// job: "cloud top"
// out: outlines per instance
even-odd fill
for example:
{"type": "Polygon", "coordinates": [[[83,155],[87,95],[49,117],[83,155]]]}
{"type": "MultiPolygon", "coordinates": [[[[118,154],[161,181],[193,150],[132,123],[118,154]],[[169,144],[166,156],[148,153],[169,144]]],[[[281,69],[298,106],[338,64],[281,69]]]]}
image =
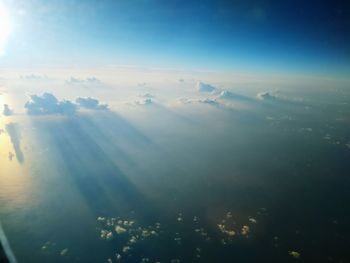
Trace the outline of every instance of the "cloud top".
{"type": "Polygon", "coordinates": [[[98,100],[90,97],[84,98],[80,97],[76,99],[76,102],[80,107],[88,109],[95,109],[93,110],[100,109],[107,109],[108,107],[108,105],[104,104],[100,104],[98,100]]]}
{"type": "Polygon", "coordinates": [[[217,89],[215,87],[209,84],[208,84],[201,82],[197,82],[196,87],[196,89],[200,92],[213,92],[217,89]]]}
{"type": "Polygon", "coordinates": [[[30,95],[30,101],[27,102],[24,107],[29,115],[40,115],[61,114],[74,114],[76,110],[76,105],[67,100],[59,101],[53,94],[49,93],[45,93],[41,96],[35,95],[30,95]]]}
{"type": "Polygon", "coordinates": [[[256,93],[258,94],[256,95],[258,99],[263,100],[275,100],[276,98],[275,96],[270,93],[270,92],[267,91],[265,92],[256,93]]]}
{"type": "Polygon", "coordinates": [[[101,104],[97,99],[91,98],[82,98],[80,97],[76,99],[76,103],[66,100],[59,101],[53,94],[49,93],[45,93],[41,96],[37,95],[30,95],[30,99],[24,106],[26,110],[28,115],[49,115],[56,114],[67,115],[71,115],[75,114],[79,107],[88,109],[93,110],[108,109],[108,104],[101,104]]]}

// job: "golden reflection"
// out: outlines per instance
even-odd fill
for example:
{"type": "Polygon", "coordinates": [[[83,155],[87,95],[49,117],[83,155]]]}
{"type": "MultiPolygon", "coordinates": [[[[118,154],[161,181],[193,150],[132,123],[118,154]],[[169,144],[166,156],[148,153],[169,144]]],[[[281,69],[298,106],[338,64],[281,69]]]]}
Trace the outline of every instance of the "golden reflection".
{"type": "MultiPolygon", "coordinates": [[[[7,131],[7,125],[16,121],[13,117],[7,117],[1,114],[0,117],[0,182],[0,204],[5,206],[10,203],[16,206],[21,204],[22,205],[28,202],[28,194],[30,194],[31,180],[28,167],[30,167],[26,163],[22,163],[18,162],[15,150],[9,134],[7,131]]],[[[4,96],[0,96],[1,110],[3,105],[6,101],[4,96]]],[[[25,142],[22,137],[21,140],[22,148],[25,142]]]]}

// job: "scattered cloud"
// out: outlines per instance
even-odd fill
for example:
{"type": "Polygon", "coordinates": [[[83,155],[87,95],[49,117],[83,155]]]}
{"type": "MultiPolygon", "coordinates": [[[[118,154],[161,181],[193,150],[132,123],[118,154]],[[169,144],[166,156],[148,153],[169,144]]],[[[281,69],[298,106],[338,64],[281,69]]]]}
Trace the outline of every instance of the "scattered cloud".
{"type": "Polygon", "coordinates": [[[24,107],[26,108],[28,114],[31,115],[44,115],[57,114],[70,115],[75,113],[76,111],[77,106],[71,102],[66,100],[60,101],[52,94],[50,93],[45,93],[41,96],[35,95],[30,95],[30,101],[27,102],[24,107]]]}
{"type": "Polygon", "coordinates": [[[196,89],[200,92],[213,92],[217,89],[215,87],[209,84],[208,84],[201,82],[197,82],[196,85],[196,89]]]}
{"type": "Polygon", "coordinates": [[[265,92],[256,93],[258,94],[256,95],[258,99],[263,100],[275,100],[276,98],[276,96],[272,94],[270,94],[272,93],[267,91],[265,92]]]}
{"type": "Polygon", "coordinates": [[[252,99],[243,95],[242,95],[225,90],[223,90],[219,93],[218,98],[222,99],[231,100],[246,101],[244,102],[252,101],[252,99]]]}
{"type": "Polygon", "coordinates": [[[26,110],[28,115],[48,115],[57,114],[68,115],[72,115],[76,113],[79,107],[93,110],[97,110],[108,109],[108,104],[101,104],[97,99],[91,98],[84,98],[80,97],[76,99],[76,103],[66,100],[59,101],[53,94],[49,93],[45,93],[41,96],[37,95],[30,95],[30,100],[24,106],[26,110]]]}
{"type": "Polygon", "coordinates": [[[297,259],[301,258],[300,257],[300,253],[296,251],[288,251],[288,254],[294,258],[297,259]]]}
{"type": "Polygon", "coordinates": [[[96,99],[90,97],[84,98],[80,97],[76,99],[76,102],[80,107],[88,109],[100,110],[101,109],[108,109],[108,105],[106,104],[100,104],[100,102],[96,99]]]}
{"type": "Polygon", "coordinates": [[[64,82],[69,85],[82,84],[100,84],[101,82],[102,81],[95,77],[89,77],[85,79],[80,79],[73,77],[71,77],[64,82]]]}
{"type": "Polygon", "coordinates": [[[8,104],[4,104],[3,107],[3,115],[6,116],[11,116],[13,114],[13,110],[11,109],[10,108],[8,104]]]}
{"type": "Polygon", "coordinates": [[[49,78],[45,75],[38,75],[34,74],[30,74],[28,75],[21,75],[20,78],[21,80],[32,81],[44,80],[48,80],[49,78]]]}
{"type": "Polygon", "coordinates": [[[199,103],[206,104],[215,105],[217,106],[221,104],[215,99],[209,98],[203,98],[205,99],[200,98],[196,99],[180,98],[179,101],[184,104],[192,104],[199,103]]]}
{"type": "Polygon", "coordinates": [[[135,104],[142,105],[149,105],[155,102],[153,101],[154,97],[152,94],[148,93],[145,93],[147,94],[139,95],[140,99],[136,100],[135,103],[135,104]]]}
{"type": "Polygon", "coordinates": [[[68,248],[64,248],[66,249],[63,249],[60,253],[61,256],[65,256],[68,252],[69,251],[68,248]]]}
{"type": "Polygon", "coordinates": [[[142,98],[140,99],[135,101],[136,104],[141,105],[149,105],[153,103],[153,102],[152,98],[142,98]]]}

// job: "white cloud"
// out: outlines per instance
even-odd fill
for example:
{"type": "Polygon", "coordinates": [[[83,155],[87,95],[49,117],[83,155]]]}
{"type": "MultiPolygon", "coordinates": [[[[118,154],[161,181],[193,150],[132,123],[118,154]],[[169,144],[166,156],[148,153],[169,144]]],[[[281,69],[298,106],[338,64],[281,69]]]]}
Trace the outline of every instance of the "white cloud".
{"type": "Polygon", "coordinates": [[[272,95],[271,92],[265,91],[267,92],[261,92],[256,94],[258,95],[256,95],[258,99],[265,100],[275,100],[276,98],[276,96],[272,95]]]}
{"type": "Polygon", "coordinates": [[[53,94],[49,93],[45,93],[41,96],[35,95],[30,95],[30,101],[27,102],[24,107],[26,108],[28,114],[31,115],[44,115],[57,114],[70,115],[75,113],[77,108],[76,105],[71,102],[67,100],[59,101],[53,94]]]}
{"type": "Polygon", "coordinates": [[[223,90],[219,93],[218,98],[228,100],[234,100],[247,102],[252,101],[252,99],[243,95],[231,92],[232,91],[223,90]]]}
{"type": "Polygon", "coordinates": [[[21,75],[20,78],[21,80],[30,81],[46,80],[50,79],[45,75],[40,75],[30,74],[28,75],[21,75]]]}
{"type": "Polygon", "coordinates": [[[136,100],[133,102],[138,105],[149,105],[153,103],[154,103],[154,98],[155,96],[149,93],[144,93],[146,94],[142,94],[138,96],[140,98],[136,100]]]}
{"type": "Polygon", "coordinates": [[[102,81],[95,77],[89,77],[85,79],[80,79],[73,77],[71,77],[64,82],[69,85],[82,84],[100,84],[101,82],[102,81]]]}
{"type": "Polygon", "coordinates": [[[196,99],[180,98],[179,101],[184,104],[194,104],[198,103],[203,104],[207,104],[216,106],[220,105],[218,101],[215,99],[207,98],[201,99],[203,98],[196,99]]]}
{"type": "Polygon", "coordinates": [[[49,115],[54,114],[71,115],[75,114],[78,108],[79,107],[93,110],[97,110],[108,109],[108,104],[100,104],[98,100],[93,98],[82,98],[80,97],[76,99],[76,103],[66,100],[59,101],[53,94],[49,93],[45,93],[41,96],[37,95],[30,95],[30,101],[27,102],[24,107],[26,108],[27,114],[32,115],[49,115]]]}
{"type": "Polygon", "coordinates": [[[215,87],[209,84],[208,84],[201,82],[197,82],[196,85],[196,89],[200,92],[213,92],[217,89],[215,87]]]}
{"type": "Polygon", "coordinates": [[[100,104],[98,100],[90,97],[85,98],[79,97],[76,100],[76,102],[80,107],[88,109],[92,109],[96,110],[101,109],[107,109],[108,107],[108,105],[106,104],[100,104]]]}

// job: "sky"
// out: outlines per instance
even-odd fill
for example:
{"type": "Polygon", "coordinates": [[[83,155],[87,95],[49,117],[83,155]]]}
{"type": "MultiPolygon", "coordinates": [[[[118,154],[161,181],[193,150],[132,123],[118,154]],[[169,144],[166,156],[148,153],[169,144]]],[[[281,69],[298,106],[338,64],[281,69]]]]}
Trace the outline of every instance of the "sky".
{"type": "Polygon", "coordinates": [[[2,40],[2,55],[0,59],[0,67],[25,67],[44,66],[49,67],[73,65],[90,67],[112,65],[121,65],[168,68],[250,71],[291,72],[336,75],[346,75],[349,71],[349,49],[350,23],[349,6],[343,1],[226,1],[162,1],[154,0],[132,1],[102,1],[90,0],[86,1],[68,0],[53,1],[33,0],[2,0],[2,21],[10,21],[2,28],[11,28],[6,34],[6,39],[2,40]]]}
{"type": "Polygon", "coordinates": [[[182,262],[187,262],[194,256],[204,262],[269,262],[308,262],[343,261],[350,257],[348,246],[350,212],[346,209],[349,203],[350,104],[350,21],[349,8],[345,1],[247,1],[75,0],[0,0],[0,221],[19,262],[70,262],[78,259],[82,262],[121,262],[115,256],[119,254],[129,262],[180,262],[171,260],[181,256],[182,262]],[[134,235],[147,236],[151,230],[160,235],[136,241],[134,235]],[[131,230],[120,239],[120,221],[131,230]],[[161,231],[153,229],[161,223],[161,231]]]}

